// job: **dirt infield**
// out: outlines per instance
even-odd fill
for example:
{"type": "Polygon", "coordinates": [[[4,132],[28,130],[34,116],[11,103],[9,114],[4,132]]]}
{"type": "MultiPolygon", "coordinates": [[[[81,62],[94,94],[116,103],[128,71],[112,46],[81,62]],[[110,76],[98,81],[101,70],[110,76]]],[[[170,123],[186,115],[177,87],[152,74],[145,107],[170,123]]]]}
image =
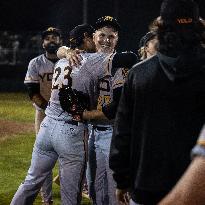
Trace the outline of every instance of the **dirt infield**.
{"type": "Polygon", "coordinates": [[[34,131],[34,123],[26,123],[20,122],[22,123],[10,121],[0,120],[0,141],[4,140],[8,138],[13,135],[18,134],[22,134],[34,131]]]}

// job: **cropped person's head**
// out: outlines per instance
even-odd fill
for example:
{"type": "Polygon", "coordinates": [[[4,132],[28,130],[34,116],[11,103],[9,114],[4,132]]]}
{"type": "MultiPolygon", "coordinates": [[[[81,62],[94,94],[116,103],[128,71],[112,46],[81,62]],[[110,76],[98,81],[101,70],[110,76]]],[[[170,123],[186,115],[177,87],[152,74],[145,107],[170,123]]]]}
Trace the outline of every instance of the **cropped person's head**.
{"type": "Polygon", "coordinates": [[[151,31],[147,33],[141,38],[139,45],[139,49],[138,52],[141,60],[147,59],[148,58],[156,54],[157,50],[157,45],[158,43],[157,36],[156,32],[153,32],[151,31]]]}
{"type": "Polygon", "coordinates": [[[88,51],[86,52],[91,52],[95,51],[95,45],[93,41],[93,36],[94,30],[92,26],[88,24],[82,24],[77,26],[73,29],[70,31],[69,36],[69,41],[70,47],[73,49],[78,48],[88,51]]]}
{"type": "Polygon", "coordinates": [[[152,31],[157,32],[159,43],[159,51],[165,54],[172,56],[176,56],[180,53],[185,52],[188,50],[192,50],[201,44],[202,38],[202,34],[204,30],[204,27],[200,21],[198,4],[191,0],[164,0],[161,5],[160,13],[160,17],[155,20],[150,27],[152,31]]]}

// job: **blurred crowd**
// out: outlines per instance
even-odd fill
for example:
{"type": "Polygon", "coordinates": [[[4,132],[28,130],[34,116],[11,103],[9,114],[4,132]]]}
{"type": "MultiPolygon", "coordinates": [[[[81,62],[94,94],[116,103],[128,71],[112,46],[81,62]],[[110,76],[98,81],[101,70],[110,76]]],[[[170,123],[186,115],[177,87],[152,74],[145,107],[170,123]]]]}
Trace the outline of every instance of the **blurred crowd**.
{"type": "Polygon", "coordinates": [[[29,31],[23,32],[14,32],[16,33],[9,31],[0,31],[0,65],[4,65],[7,64],[11,65],[24,64],[28,62],[32,57],[38,55],[41,51],[42,53],[41,41],[41,37],[40,33],[35,31],[33,32],[27,32],[29,31]]]}

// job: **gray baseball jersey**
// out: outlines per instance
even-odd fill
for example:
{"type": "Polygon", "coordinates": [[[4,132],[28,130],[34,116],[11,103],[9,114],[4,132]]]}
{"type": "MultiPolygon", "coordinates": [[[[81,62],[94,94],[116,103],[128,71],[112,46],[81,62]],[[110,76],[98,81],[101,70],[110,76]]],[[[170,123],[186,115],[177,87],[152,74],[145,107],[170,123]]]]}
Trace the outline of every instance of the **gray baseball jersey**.
{"type": "Polygon", "coordinates": [[[50,98],[51,89],[52,79],[53,72],[55,64],[46,58],[44,54],[41,55],[33,59],[29,62],[28,68],[24,82],[25,84],[28,83],[39,83],[40,85],[40,93],[44,99],[48,101],[50,98]]]}
{"type": "Polygon", "coordinates": [[[64,85],[69,85],[69,75],[72,79],[72,88],[82,92],[88,94],[90,99],[91,109],[96,108],[98,95],[99,95],[98,86],[99,79],[100,79],[107,75],[111,75],[111,60],[112,56],[104,53],[83,53],[82,55],[83,59],[81,65],[82,66],[71,68],[67,59],[62,59],[58,61],[55,67],[54,72],[52,83],[52,88],[51,97],[49,103],[49,105],[46,110],[46,115],[56,119],[63,120],[71,120],[72,116],[62,110],[59,100],[59,89],[64,85]]]}

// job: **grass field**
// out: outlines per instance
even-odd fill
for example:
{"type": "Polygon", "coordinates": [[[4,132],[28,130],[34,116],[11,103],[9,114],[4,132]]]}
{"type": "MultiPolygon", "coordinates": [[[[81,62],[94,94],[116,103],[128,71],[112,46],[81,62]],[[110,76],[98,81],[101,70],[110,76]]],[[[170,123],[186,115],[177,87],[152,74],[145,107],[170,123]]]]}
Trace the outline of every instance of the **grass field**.
{"type": "MultiPolygon", "coordinates": [[[[14,194],[18,187],[25,177],[30,163],[33,145],[35,140],[34,125],[34,109],[26,94],[20,93],[0,93],[0,158],[0,205],[9,205],[12,198],[14,194]]],[[[53,183],[53,191],[54,205],[60,205],[60,199],[59,186],[53,183]]],[[[41,200],[39,196],[38,196],[34,204],[39,205],[41,204],[41,200]]],[[[83,199],[82,204],[86,205],[90,204],[87,199],[83,199]]],[[[57,165],[54,170],[54,177],[58,172],[57,165]]]]}

